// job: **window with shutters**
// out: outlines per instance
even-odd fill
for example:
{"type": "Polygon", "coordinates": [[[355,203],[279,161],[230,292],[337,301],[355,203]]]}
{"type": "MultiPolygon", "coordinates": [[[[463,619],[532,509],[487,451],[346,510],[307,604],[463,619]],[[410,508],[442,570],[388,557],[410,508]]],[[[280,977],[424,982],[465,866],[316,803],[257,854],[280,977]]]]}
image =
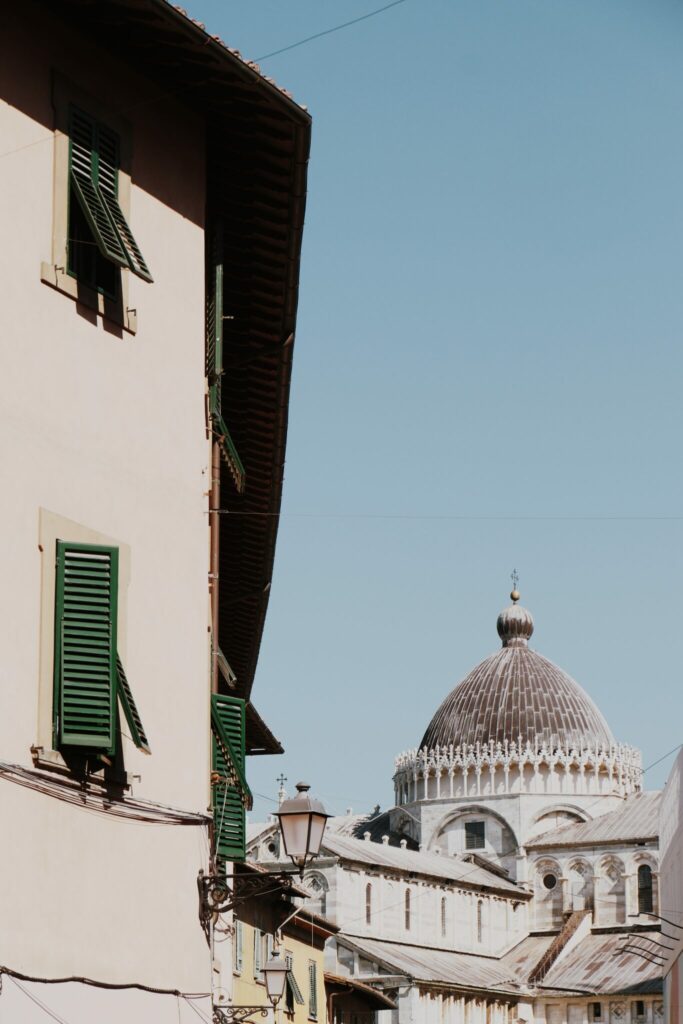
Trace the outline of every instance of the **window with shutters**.
{"type": "Polygon", "coordinates": [[[243,968],[244,952],[244,927],[243,922],[239,920],[235,920],[234,942],[233,949],[233,969],[235,974],[241,974],[243,968]]]}
{"type": "Polygon", "coordinates": [[[73,82],[55,71],[52,76],[52,101],[55,117],[52,242],[50,259],[41,263],[41,281],[133,334],[137,332],[137,310],[130,301],[130,282],[134,275],[151,281],[150,269],[133,234],[130,213],[132,185],[131,173],[133,149],[133,137],[130,125],[116,108],[83,91],[73,82]]]}
{"type": "Polygon", "coordinates": [[[308,1006],[308,1015],[310,1020],[317,1020],[318,1014],[317,987],[317,966],[315,961],[310,960],[308,966],[309,997],[308,1006]]]}
{"type": "Polygon", "coordinates": [[[123,709],[131,738],[137,747],[146,753],[150,753],[149,743],[117,646],[118,590],[118,548],[109,546],[75,543],[57,540],[55,586],[53,709],[53,747],[61,751],[78,751],[84,755],[111,756],[116,753],[119,733],[119,706],[123,709]]]}
{"type": "Polygon", "coordinates": [[[223,302],[223,269],[224,253],[222,224],[217,220],[207,234],[207,284],[206,307],[206,373],[209,389],[209,411],[214,439],[219,443],[222,457],[237,492],[243,493],[245,486],[245,470],[234,442],[224,419],[222,406],[223,344],[224,309],[223,302]]]}
{"type": "Polygon", "coordinates": [[[255,929],[253,933],[253,971],[254,979],[258,982],[264,982],[264,978],[262,973],[264,936],[261,930],[255,929]]]}
{"type": "Polygon", "coordinates": [[[69,232],[67,244],[67,267],[70,274],[90,287],[112,298],[117,297],[120,268],[125,268],[147,281],[153,280],[148,267],[120,206],[118,192],[120,141],[116,133],[81,109],[71,105],[69,116],[69,232]]]}
{"type": "Polygon", "coordinates": [[[245,776],[245,702],[238,698],[222,694],[212,694],[211,701],[212,740],[212,797],[215,851],[219,859],[233,861],[244,860],[246,855],[246,809],[251,808],[252,798],[245,776]]]}
{"type": "Polygon", "coordinates": [[[294,1014],[295,1004],[304,1005],[305,1001],[298,984],[294,973],[293,954],[289,951],[285,951],[285,960],[287,968],[285,998],[285,1009],[288,1014],[294,1014]]]}

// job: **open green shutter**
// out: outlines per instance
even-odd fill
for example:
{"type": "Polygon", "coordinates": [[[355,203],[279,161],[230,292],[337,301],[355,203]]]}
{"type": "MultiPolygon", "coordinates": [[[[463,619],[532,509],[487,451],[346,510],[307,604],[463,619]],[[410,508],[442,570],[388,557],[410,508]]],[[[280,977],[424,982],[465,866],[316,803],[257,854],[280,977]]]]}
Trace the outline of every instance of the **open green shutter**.
{"type": "Polygon", "coordinates": [[[290,988],[293,999],[300,1005],[304,1005],[305,1001],[290,965],[290,968],[287,973],[286,979],[288,987],[290,988]]]}
{"type": "Polygon", "coordinates": [[[243,493],[245,485],[245,470],[236,447],[221,414],[214,414],[212,418],[213,430],[214,435],[217,439],[221,449],[221,454],[227,465],[238,493],[243,493]]]}
{"type": "Polygon", "coordinates": [[[208,234],[207,255],[206,341],[206,374],[209,384],[210,414],[221,416],[221,380],[223,369],[223,234],[222,222],[215,222],[208,234]]]}
{"type": "Polygon", "coordinates": [[[245,732],[245,703],[242,699],[215,693],[212,697],[212,768],[218,779],[213,786],[213,805],[216,852],[221,857],[231,860],[245,859],[246,827],[245,805],[251,805],[251,794],[246,783],[244,772],[245,732]]]}
{"type": "Polygon", "coordinates": [[[97,180],[98,190],[113,224],[118,233],[120,241],[125,251],[129,267],[136,275],[149,282],[154,281],[125,217],[118,201],[119,147],[118,137],[103,125],[97,124],[97,151],[98,157],[97,180]]]}
{"type": "Polygon", "coordinates": [[[70,180],[73,194],[80,205],[101,254],[107,259],[123,267],[129,267],[130,263],[119,233],[104,203],[98,181],[97,124],[91,117],[73,106],[70,111],[69,135],[70,139],[70,180]]]}
{"type": "Polygon", "coordinates": [[[117,653],[117,691],[130,730],[131,738],[136,746],[143,752],[147,754],[151,753],[149,744],[140,715],[138,710],[120,658],[117,653]]]}
{"type": "Polygon", "coordinates": [[[245,469],[222,415],[223,337],[224,308],[223,303],[223,264],[224,256],[222,223],[218,221],[212,225],[207,248],[206,352],[206,373],[209,385],[209,408],[214,436],[218,441],[221,451],[238,493],[243,493],[245,485],[245,469]]]}
{"type": "Polygon", "coordinates": [[[56,746],[73,746],[110,754],[114,752],[116,740],[116,649],[118,570],[118,548],[57,541],[54,682],[54,740],[56,746]]]}

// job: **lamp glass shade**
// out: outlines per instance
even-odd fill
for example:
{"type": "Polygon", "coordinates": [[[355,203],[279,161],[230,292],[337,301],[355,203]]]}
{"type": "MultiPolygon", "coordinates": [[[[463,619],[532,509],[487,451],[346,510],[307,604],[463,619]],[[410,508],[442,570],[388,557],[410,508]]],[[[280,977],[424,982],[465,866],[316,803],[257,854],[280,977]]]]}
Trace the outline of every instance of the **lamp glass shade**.
{"type": "Polygon", "coordinates": [[[280,820],[281,830],[285,851],[288,857],[298,863],[306,859],[308,852],[309,826],[310,815],[306,810],[301,813],[295,813],[283,815],[280,820]]]}
{"type": "Polygon", "coordinates": [[[313,858],[319,854],[327,819],[326,815],[312,814],[310,820],[310,832],[308,842],[308,855],[313,858]]]}
{"type": "Polygon", "coordinates": [[[307,862],[319,853],[327,818],[329,817],[321,803],[308,795],[309,786],[304,783],[297,783],[298,794],[295,798],[286,800],[281,804],[277,814],[279,820],[285,853],[302,871],[307,862]]]}
{"type": "Polygon", "coordinates": [[[288,968],[286,963],[282,958],[277,955],[273,955],[267,962],[262,970],[265,980],[267,994],[270,1001],[273,1006],[277,1005],[282,997],[284,992],[288,968]]]}

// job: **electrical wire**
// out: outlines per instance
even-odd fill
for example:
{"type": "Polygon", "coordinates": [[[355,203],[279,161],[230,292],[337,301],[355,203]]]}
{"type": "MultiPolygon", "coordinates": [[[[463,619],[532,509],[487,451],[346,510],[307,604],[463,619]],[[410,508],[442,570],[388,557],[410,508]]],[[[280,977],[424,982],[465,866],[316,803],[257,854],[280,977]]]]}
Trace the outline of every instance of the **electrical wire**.
{"type": "Polygon", "coordinates": [[[57,1022],[57,1024],[70,1024],[65,1019],[54,1012],[36,996],[28,991],[14,978],[10,976],[10,979],[17,988],[30,1000],[36,1005],[53,1020],[57,1022]]]}
{"type": "Polygon", "coordinates": [[[683,515],[676,514],[648,515],[614,514],[601,515],[591,514],[569,515],[488,515],[466,514],[360,513],[259,512],[229,509],[207,509],[204,514],[230,515],[244,517],[276,517],[282,519],[318,519],[415,521],[496,522],[683,522],[683,515]]]}
{"type": "Polygon", "coordinates": [[[256,58],[256,62],[261,61],[299,47],[309,42],[337,32],[343,29],[354,25],[380,14],[407,1],[405,0],[391,0],[393,1],[380,8],[374,10],[366,14],[304,38],[296,42],[256,58]]]}
{"type": "Polygon", "coordinates": [[[69,976],[57,978],[49,978],[31,975],[13,969],[5,965],[0,965],[0,977],[7,976],[16,984],[20,981],[50,985],[59,985],[67,983],[76,983],[104,990],[119,991],[133,989],[153,994],[175,996],[179,996],[185,1000],[200,999],[206,999],[211,996],[211,992],[183,992],[174,988],[165,988],[152,986],[137,982],[113,983],[96,980],[83,976],[69,976]]]}
{"type": "Polygon", "coordinates": [[[46,778],[43,772],[31,770],[15,764],[0,762],[0,778],[32,789],[43,794],[95,813],[135,821],[158,824],[207,827],[211,820],[209,816],[200,812],[185,811],[163,804],[137,798],[115,799],[108,795],[103,795],[85,791],[80,784],[69,779],[56,779],[46,778]]]}

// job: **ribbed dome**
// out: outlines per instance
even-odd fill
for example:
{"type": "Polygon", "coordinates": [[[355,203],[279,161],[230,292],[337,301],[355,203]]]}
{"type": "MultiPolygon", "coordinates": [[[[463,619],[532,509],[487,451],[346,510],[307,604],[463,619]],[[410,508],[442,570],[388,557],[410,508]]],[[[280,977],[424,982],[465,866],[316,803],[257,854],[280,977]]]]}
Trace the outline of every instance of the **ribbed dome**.
{"type": "Polygon", "coordinates": [[[434,716],[422,740],[421,747],[467,746],[487,742],[528,742],[535,748],[593,750],[614,747],[615,740],[603,716],[582,688],[557,666],[528,647],[528,639],[534,630],[531,614],[516,603],[517,591],[513,595],[514,603],[498,616],[497,628],[503,643],[502,649],[482,662],[460,682],[444,701],[434,716]]]}

